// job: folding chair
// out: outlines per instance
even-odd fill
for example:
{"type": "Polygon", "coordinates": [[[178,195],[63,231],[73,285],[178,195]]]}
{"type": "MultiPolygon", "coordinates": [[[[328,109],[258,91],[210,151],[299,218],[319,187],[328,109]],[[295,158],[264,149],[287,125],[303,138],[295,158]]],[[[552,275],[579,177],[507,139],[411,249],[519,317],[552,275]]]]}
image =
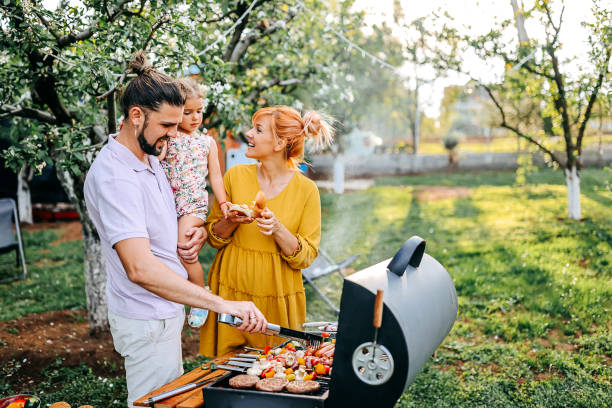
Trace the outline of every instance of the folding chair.
{"type": "Polygon", "coordinates": [[[338,271],[343,277],[345,276],[342,270],[359,258],[360,254],[353,255],[337,263],[335,263],[327,253],[321,248],[319,248],[319,254],[312,264],[309,267],[302,270],[302,276],[304,281],[310,285],[330,308],[337,314],[339,314],[339,310],[323,292],[314,284],[314,280],[329,275],[338,271]]]}
{"type": "Polygon", "coordinates": [[[2,198],[0,201],[0,254],[6,253],[15,250],[16,252],[16,264],[18,267],[21,260],[22,274],[18,276],[0,280],[1,283],[24,279],[26,275],[26,265],[22,240],[21,235],[18,215],[15,201],[11,198],[2,198]],[[15,226],[17,241],[15,241],[15,236],[13,232],[13,223],[15,226]]]}

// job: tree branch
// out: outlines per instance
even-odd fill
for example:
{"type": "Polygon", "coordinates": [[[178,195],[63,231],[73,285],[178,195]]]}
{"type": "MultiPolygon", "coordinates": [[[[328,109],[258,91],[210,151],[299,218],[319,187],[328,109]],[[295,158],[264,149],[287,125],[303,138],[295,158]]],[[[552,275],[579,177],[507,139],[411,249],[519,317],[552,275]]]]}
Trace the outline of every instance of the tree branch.
{"type": "Polygon", "coordinates": [[[143,45],[142,49],[143,53],[147,48],[150,42],[154,35],[155,31],[159,29],[162,25],[168,23],[171,19],[167,16],[163,16],[158,19],[158,20],[152,27],[150,32],[148,36],[143,45]]]}
{"type": "Polygon", "coordinates": [[[211,18],[209,21],[208,19],[203,21],[203,23],[207,24],[219,22],[227,18],[232,14],[236,13],[236,10],[233,10],[229,11],[225,14],[221,16],[215,18],[211,18]]]}
{"type": "MultiPolygon", "coordinates": [[[[153,25],[149,34],[143,46],[142,50],[145,51],[154,35],[155,31],[159,29],[163,24],[170,22],[170,18],[167,16],[163,16],[153,25]]],[[[128,74],[127,68],[123,73],[120,78],[117,82],[113,87],[102,94],[96,97],[96,101],[100,101],[106,99],[110,94],[114,92],[122,85],[126,78],[128,74]]]]}
{"type": "MultiPolygon", "coordinates": [[[[227,48],[223,56],[223,61],[229,62],[233,51],[240,40],[241,36],[247,25],[249,20],[250,14],[246,14],[240,23],[236,27],[233,33],[227,48]]],[[[236,13],[240,16],[245,13],[249,5],[240,3],[237,9],[236,8],[236,13]]]]}
{"type": "Polygon", "coordinates": [[[0,106],[0,117],[14,116],[35,119],[42,122],[55,125],[60,124],[56,117],[49,113],[37,109],[19,106],[19,107],[7,104],[5,104],[0,106]]]}
{"type": "Polygon", "coordinates": [[[606,59],[602,69],[598,77],[594,88],[589,98],[582,122],[580,125],[576,144],[579,156],[581,155],[582,149],[582,142],[585,132],[587,123],[590,118],[593,106],[597,98],[599,90],[603,84],[603,80],[608,70],[608,66],[610,61],[612,50],[611,52],[611,48],[608,48],[606,54],[606,59]]]}
{"type": "Polygon", "coordinates": [[[528,63],[524,63],[522,67],[523,68],[529,72],[536,75],[546,78],[552,81],[554,81],[554,76],[537,70],[528,63]]]}
{"type": "Polygon", "coordinates": [[[290,9],[287,18],[283,20],[278,20],[267,26],[264,23],[259,26],[259,30],[250,32],[238,41],[233,48],[227,48],[226,55],[230,55],[228,62],[237,63],[247,51],[248,47],[264,36],[270,35],[279,29],[284,28],[297,14],[297,9],[290,9]]]}
{"type": "Polygon", "coordinates": [[[281,80],[280,78],[276,78],[264,84],[257,87],[245,98],[244,102],[248,104],[253,102],[262,92],[274,86],[278,86],[285,87],[295,85],[303,82],[303,80],[298,78],[294,78],[286,80],[281,80]]]}
{"type": "Polygon", "coordinates": [[[553,152],[548,149],[536,140],[533,138],[523,133],[517,128],[512,126],[507,123],[505,113],[501,105],[493,93],[489,86],[486,85],[477,80],[475,80],[480,86],[484,88],[491,99],[499,111],[501,115],[502,119],[500,126],[511,131],[520,137],[534,144],[542,151],[550,157],[552,161],[556,163],[561,167],[563,167],[563,165],[553,152]]]}
{"type": "Polygon", "coordinates": [[[33,7],[34,12],[39,19],[55,39],[58,41],[60,40],[60,36],[57,33],[51,26],[51,25],[39,11],[34,8],[33,7]]]}
{"type": "Polygon", "coordinates": [[[553,21],[551,12],[549,6],[547,2],[543,2],[544,4],[545,13],[546,13],[549,23],[553,28],[555,32],[554,37],[553,35],[553,40],[551,43],[552,47],[556,43],[559,35],[563,19],[563,14],[565,9],[565,5],[562,7],[559,19],[559,23],[556,27],[553,21]]]}
{"type": "MultiPolygon", "coordinates": [[[[77,33],[70,33],[66,35],[60,37],[57,41],[58,46],[61,48],[65,47],[73,43],[84,40],[92,36],[96,31],[98,27],[99,23],[99,19],[97,19],[92,25],[85,29],[77,33]]],[[[113,14],[112,13],[108,19],[109,23],[114,21],[118,17],[122,14],[128,14],[133,15],[138,13],[133,13],[125,11],[122,7],[131,0],[122,0],[118,5],[113,14]]],[[[142,12],[142,8],[141,6],[140,12],[142,12]]]]}

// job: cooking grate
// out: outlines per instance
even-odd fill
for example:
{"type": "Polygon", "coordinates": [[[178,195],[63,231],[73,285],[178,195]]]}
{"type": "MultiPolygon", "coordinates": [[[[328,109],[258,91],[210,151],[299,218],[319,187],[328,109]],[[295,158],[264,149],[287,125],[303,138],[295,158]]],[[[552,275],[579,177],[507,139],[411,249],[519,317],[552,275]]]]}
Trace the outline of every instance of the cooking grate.
{"type": "Polygon", "coordinates": [[[258,390],[254,388],[250,389],[236,389],[229,386],[229,379],[238,374],[231,373],[207,387],[203,389],[204,399],[211,406],[241,408],[263,406],[267,408],[285,407],[300,408],[318,407],[323,408],[329,393],[329,378],[318,378],[314,379],[321,385],[320,389],[314,392],[306,394],[293,394],[286,391],[280,392],[267,392],[258,390]]]}
{"type": "Polygon", "coordinates": [[[246,389],[238,389],[234,388],[229,385],[229,380],[233,377],[240,374],[236,373],[232,373],[232,374],[225,377],[220,380],[216,383],[211,385],[211,387],[222,388],[229,389],[233,391],[245,391],[253,393],[262,394],[269,394],[278,395],[282,394],[294,396],[303,396],[320,397],[324,395],[328,392],[329,388],[329,378],[325,377],[318,377],[312,381],[318,382],[321,386],[317,391],[305,394],[296,394],[290,393],[286,391],[278,392],[271,392],[261,391],[254,388],[246,389]]]}

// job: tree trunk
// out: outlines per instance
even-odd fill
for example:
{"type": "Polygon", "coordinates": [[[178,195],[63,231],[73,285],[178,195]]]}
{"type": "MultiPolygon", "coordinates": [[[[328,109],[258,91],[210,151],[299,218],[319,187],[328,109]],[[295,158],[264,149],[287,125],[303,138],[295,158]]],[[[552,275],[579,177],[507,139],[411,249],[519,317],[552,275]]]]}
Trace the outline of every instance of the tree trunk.
{"type": "Polygon", "coordinates": [[[564,169],[565,174],[566,178],[566,183],[568,191],[568,216],[570,219],[579,220],[581,219],[580,192],[580,178],[577,169],[574,164],[571,168],[564,169]]]}
{"type": "Polygon", "coordinates": [[[529,41],[525,27],[525,20],[523,15],[523,11],[518,6],[517,0],[511,0],[512,5],[517,27],[518,35],[521,45],[527,43],[529,41]]]}
{"type": "Polygon", "coordinates": [[[333,178],[334,192],[338,194],[344,194],[344,183],[345,179],[344,172],[344,162],[343,155],[340,153],[334,157],[333,168],[333,178]]]}
{"type": "Polygon", "coordinates": [[[94,334],[109,330],[108,324],[106,296],[106,281],[105,260],[103,255],[99,236],[89,216],[85,203],[83,190],[85,174],[77,178],[67,171],[58,169],[57,174],[60,181],[70,200],[75,206],[79,214],[82,225],[84,254],[84,265],[85,283],[88,317],[91,333],[94,334]]]}
{"type": "Polygon", "coordinates": [[[17,180],[17,202],[19,218],[19,222],[33,224],[33,219],[31,197],[30,189],[28,181],[30,171],[30,167],[26,165],[20,169],[17,180]]]}
{"type": "Polygon", "coordinates": [[[413,137],[413,155],[417,155],[419,150],[420,123],[420,115],[419,111],[420,107],[418,97],[419,99],[419,81],[417,76],[415,87],[415,103],[413,137]]]}

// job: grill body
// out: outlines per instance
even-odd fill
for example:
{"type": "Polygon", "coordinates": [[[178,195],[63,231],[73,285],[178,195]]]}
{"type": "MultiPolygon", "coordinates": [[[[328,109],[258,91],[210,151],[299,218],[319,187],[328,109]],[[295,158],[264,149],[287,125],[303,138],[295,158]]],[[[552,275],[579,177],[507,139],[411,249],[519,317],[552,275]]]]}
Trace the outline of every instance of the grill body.
{"type": "Polygon", "coordinates": [[[405,389],[415,378],[450,331],[457,317],[457,295],[451,278],[443,266],[430,256],[424,253],[425,241],[418,237],[412,237],[394,257],[353,274],[345,279],[342,295],[336,347],[328,407],[361,406],[393,407],[405,389]],[[394,358],[394,372],[386,383],[375,386],[368,385],[359,379],[353,369],[352,358],[354,351],[360,344],[374,340],[374,330],[372,318],[376,293],[380,289],[384,289],[382,325],[378,332],[377,343],[386,347],[394,358]]]}

